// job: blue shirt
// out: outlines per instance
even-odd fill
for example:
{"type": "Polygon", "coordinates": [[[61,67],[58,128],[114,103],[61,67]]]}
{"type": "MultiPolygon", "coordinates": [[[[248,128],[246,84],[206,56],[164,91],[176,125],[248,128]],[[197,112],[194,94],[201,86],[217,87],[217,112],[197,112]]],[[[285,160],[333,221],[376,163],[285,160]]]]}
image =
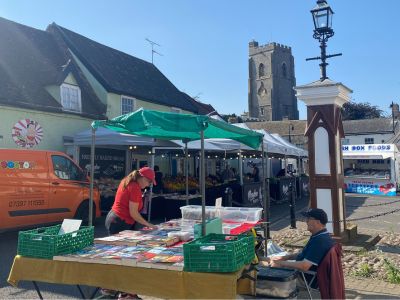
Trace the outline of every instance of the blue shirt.
{"type": "Polygon", "coordinates": [[[318,266],[327,253],[335,243],[335,242],[332,238],[327,230],[325,228],[311,236],[309,240],[301,253],[297,256],[296,261],[306,260],[313,264],[314,266],[318,266]]]}

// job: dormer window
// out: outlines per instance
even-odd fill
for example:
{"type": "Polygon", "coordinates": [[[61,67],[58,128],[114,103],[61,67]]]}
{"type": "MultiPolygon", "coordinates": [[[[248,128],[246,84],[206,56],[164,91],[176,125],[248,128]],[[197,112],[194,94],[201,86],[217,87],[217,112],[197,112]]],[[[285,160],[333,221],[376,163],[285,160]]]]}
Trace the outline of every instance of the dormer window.
{"type": "Polygon", "coordinates": [[[69,111],[77,112],[81,112],[81,92],[79,87],[74,85],[66,84],[65,83],[61,85],[61,103],[64,110],[69,111]]]}
{"type": "Polygon", "coordinates": [[[127,114],[133,112],[135,109],[135,100],[136,99],[125,96],[121,96],[121,114],[127,114]]]}

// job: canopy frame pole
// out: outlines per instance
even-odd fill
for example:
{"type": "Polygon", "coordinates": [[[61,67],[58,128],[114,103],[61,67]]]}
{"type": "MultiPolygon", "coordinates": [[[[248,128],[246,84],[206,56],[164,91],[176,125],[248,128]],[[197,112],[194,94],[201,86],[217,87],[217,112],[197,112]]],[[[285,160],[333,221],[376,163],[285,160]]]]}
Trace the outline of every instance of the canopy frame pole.
{"type": "Polygon", "coordinates": [[[269,188],[267,193],[266,183],[267,177],[266,179],[265,161],[265,157],[267,154],[264,144],[263,140],[262,142],[262,174],[263,182],[262,180],[263,200],[263,208],[264,216],[263,216],[266,223],[263,227],[264,239],[264,256],[267,257],[267,249],[268,239],[270,239],[270,205],[269,188]]]}
{"type": "Polygon", "coordinates": [[[206,234],[205,212],[206,199],[205,198],[205,163],[204,155],[205,157],[204,150],[204,131],[203,129],[200,133],[201,139],[201,146],[200,165],[201,187],[202,205],[202,236],[205,236],[206,234]]]}
{"type": "MultiPolygon", "coordinates": [[[[147,205],[148,205],[148,212],[147,210],[148,215],[147,218],[149,223],[150,221],[151,223],[151,216],[152,200],[153,188],[153,184],[150,185],[149,193],[149,197],[147,205]]],[[[152,147],[151,154],[151,167],[154,171],[155,161],[155,157],[156,147],[152,147]]]]}
{"type": "Polygon", "coordinates": [[[95,149],[95,139],[96,129],[92,127],[92,131],[91,148],[91,159],[90,178],[90,182],[89,207],[88,226],[92,226],[93,222],[93,207],[94,181],[94,169],[95,149]]]}
{"type": "Polygon", "coordinates": [[[240,181],[240,185],[243,186],[243,162],[242,155],[242,151],[240,148],[239,153],[239,165],[240,181]]]}
{"type": "Polygon", "coordinates": [[[189,169],[188,152],[188,143],[189,142],[185,141],[185,179],[186,197],[186,205],[189,205],[189,186],[188,188],[189,183],[188,179],[189,173],[189,169]]]}

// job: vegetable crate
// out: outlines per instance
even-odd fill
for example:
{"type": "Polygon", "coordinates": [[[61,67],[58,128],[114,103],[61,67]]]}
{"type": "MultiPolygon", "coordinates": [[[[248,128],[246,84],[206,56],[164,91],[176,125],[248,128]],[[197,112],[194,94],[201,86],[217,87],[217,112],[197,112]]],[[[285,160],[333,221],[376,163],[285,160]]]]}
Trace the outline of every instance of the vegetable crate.
{"type": "Polygon", "coordinates": [[[183,245],[184,255],[184,271],[201,272],[235,272],[245,265],[250,263],[254,258],[255,254],[254,241],[254,237],[250,235],[236,235],[210,234],[192,241],[183,245]]]}
{"type": "Polygon", "coordinates": [[[77,231],[60,235],[58,234],[61,227],[60,225],[53,226],[24,231],[20,231],[18,237],[18,248],[17,253],[22,256],[51,259],[56,255],[72,253],[93,244],[94,238],[94,226],[83,226],[77,231]]]}

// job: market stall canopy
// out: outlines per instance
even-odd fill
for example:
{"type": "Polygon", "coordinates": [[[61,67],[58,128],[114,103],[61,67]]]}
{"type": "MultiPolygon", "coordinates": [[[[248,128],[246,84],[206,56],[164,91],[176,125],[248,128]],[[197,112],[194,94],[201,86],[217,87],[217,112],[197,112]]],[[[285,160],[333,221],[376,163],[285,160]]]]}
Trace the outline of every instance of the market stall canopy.
{"type": "Polygon", "coordinates": [[[256,130],[256,131],[264,135],[263,139],[267,146],[266,148],[268,153],[273,153],[280,154],[284,155],[287,154],[287,146],[282,144],[269,133],[263,129],[256,130]]]}
{"type": "Polygon", "coordinates": [[[272,136],[282,143],[282,144],[287,145],[288,151],[288,155],[289,153],[289,152],[293,155],[297,156],[308,157],[308,151],[307,151],[296,146],[287,141],[278,134],[272,134],[272,136]]]}
{"type": "Polygon", "coordinates": [[[92,126],[95,130],[100,127],[104,127],[119,132],[127,134],[132,134],[160,139],[191,141],[201,139],[200,131],[204,131],[204,138],[227,138],[236,140],[257,150],[262,140],[262,135],[254,131],[240,128],[221,121],[216,120],[208,116],[200,115],[180,114],[176,113],[147,110],[142,108],[134,112],[120,116],[110,120],[100,120],[92,122],[92,126]]]}
{"type": "MultiPolygon", "coordinates": [[[[117,132],[106,128],[98,128],[96,132],[96,136],[95,145],[129,145],[152,146],[175,146],[174,144],[168,141],[158,141],[153,138],[134,135],[117,132]]],[[[91,144],[92,140],[92,130],[86,130],[76,134],[74,137],[74,144],[78,146],[86,146],[91,144]]]]}
{"type": "MultiPolygon", "coordinates": [[[[266,151],[269,153],[273,153],[291,156],[307,156],[303,150],[288,142],[287,142],[281,137],[277,134],[271,134],[267,132],[263,129],[259,130],[253,130],[254,131],[263,134],[263,139],[266,151]]],[[[245,123],[236,123],[232,125],[245,129],[252,130],[245,123]]]]}

